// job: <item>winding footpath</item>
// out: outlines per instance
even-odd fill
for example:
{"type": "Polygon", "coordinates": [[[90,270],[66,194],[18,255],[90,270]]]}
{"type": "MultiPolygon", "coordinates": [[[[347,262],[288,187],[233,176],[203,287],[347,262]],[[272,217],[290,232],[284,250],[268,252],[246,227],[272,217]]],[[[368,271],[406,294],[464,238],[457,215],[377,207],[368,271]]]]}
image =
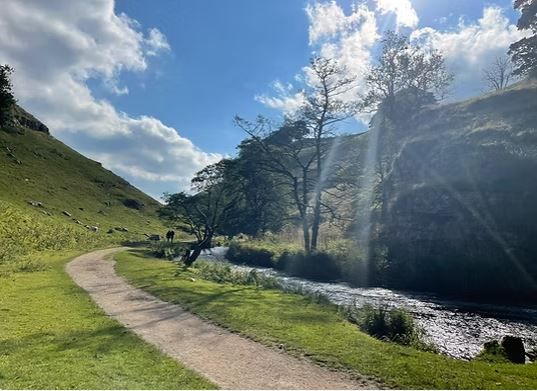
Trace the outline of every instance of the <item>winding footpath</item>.
{"type": "Polygon", "coordinates": [[[66,270],[75,282],[90,294],[92,298],[105,312],[146,341],[158,347],[161,351],[204,376],[219,387],[226,389],[364,389],[379,388],[378,384],[366,378],[351,377],[344,373],[332,371],[312,363],[269,348],[209,323],[175,305],[163,301],[131,285],[116,274],[112,255],[125,248],[115,248],[92,252],[78,257],[66,265],[66,270]]]}

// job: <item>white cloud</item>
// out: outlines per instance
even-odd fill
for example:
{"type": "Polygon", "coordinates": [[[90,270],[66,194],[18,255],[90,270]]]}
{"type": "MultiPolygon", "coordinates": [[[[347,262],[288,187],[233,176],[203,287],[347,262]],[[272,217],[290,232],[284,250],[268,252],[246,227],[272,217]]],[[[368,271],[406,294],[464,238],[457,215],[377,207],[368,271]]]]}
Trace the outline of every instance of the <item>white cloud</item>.
{"type": "Polygon", "coordinates": [[[478,92],[481,88],[482,69],[490,65],[496,56],[506,55],[509,45],[524,36],[523,32],[517,30],[516,26],[510,22],[500,7],[494,6],[489,6],[484,8],[482,17],[473,23],[467,23],[461,20],[456,28],[448,31],[439,31],[429,27],[416,30],[411,35],[411,39],[424,45],[436,48],[444,54],[448,66],[456,76],[455,90],[458,97],[478,92]]]}
{"type": "Polygon", "coordinates": [[[115,13],[113,0],[72,1],[68,0],[24,0],[3,0],[0,15],[0,60],[14,66],[14,90],[21,104],[45,122],[57,136],[77,145],[82,152],[99,158],[105,166],[131,178],[135,184],[145,181],[162,182],[159,188],[174,191],[187,184],[191,175],[202,167],[219,159],[219,155],[205,153],[194,146],[191,141],[179,135],[176,130],[149,116],[134,118],[125,113],[119,112],[107,100],[95,98],[87,83],[89,79],[99,79],[115,94],[129,93],[127,87],[118,86],[119,75],[124,71],[141,72],[147,69],[147,57],[171,50],[166,38],[158,29],[150,29],[147,37],[142,33],[140,24],[126,15],[115,13]]]}
{"type": "Polygon", "coordinates": [[[260,95],[255,95],[255,100],[263,104],[268,107],[279,110],[287,114],[291,114],[297,111],[301,107],[302,107],[305,101],[304,95],[302,91],[295,92],[292,83],[284,84],[279,81],[275,81],[272,85],[272,88],[276,96],[260,95]]]}
{"type": "Polygon", "coordinates": [[[402,27],[416,28],[418,24],[419,20],[418,16],[415,10],[412,5],[410,0],[376,0],[377,4],[377,10],[383,15],[389,13],[395,14],[396,18],[396,24],[397,28],[402,27]]]}
{"type": "Polygon", "coordinates": [[[167,52],[171,50],[171,48],[168,42],[166,37],[156,28],[151,28],[149,31],[149,35],[145,42],[148,49],[146,53],[149,56],[155,56],[163,52],[167,52]]]}
{"type": "MultiPolygon", "coordinates": [[[[354,4],[349,15],[334,1],[326,3],[317,3],[309,4],[305,10],[309,20],[309,41],[314,52],[323,57],[336,59],[338,63],[346,68],[350,76],[356,78],[356,87],[340,98],[354,101],[358,97],[357,93],[364,90],[365,86],[364,76],[371,63],[371,50],[379,38],[375,15],[365,4],[354,4]]],[[[255,97],[257,101],[269,107],[281,110],[286,113],[291,113],[297,110],[304,102],[304,96],[302,91],[296,91],[291,83],[285,84],[277,81],[271,86],[275,95],[259,95],[255,97]]],[[[294,77],[299,84],[311,86],[315,83],[307,66],[305,66],[300,74],[294,77]]],[[[366,122],[369,117],[360,117],[359,119],[366,122]]]]}
{"type": "Polygon", "coordinates": [[[324,3],[320,3],[308,4],[305,10],[310,22],[309,29],[309,35],[310,45],[317,43],[323,39],[335,38],[338,34],[344,34],[348,31],[357,28],[362,22],[362,11],[367,8],[363,5],[359,6],[353,5],[352,11],[349,15],[345,15],[344,10],[334,1],[324,3]]]}

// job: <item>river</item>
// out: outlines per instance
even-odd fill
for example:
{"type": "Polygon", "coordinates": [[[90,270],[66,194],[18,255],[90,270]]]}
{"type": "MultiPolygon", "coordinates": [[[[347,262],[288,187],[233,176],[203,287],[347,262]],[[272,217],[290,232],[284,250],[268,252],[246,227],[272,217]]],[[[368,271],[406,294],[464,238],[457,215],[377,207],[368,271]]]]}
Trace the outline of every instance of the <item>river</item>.
{"type": "MultiPolygon", "coordinates": [[[[269,268],[231,265],[234,269],[243,270],[254,269],[260,273],[275,277],[284,285],[300,286],[306,291],[313,293],[318,292],[329,298],[333,303],[341,305],[355,305],[359,307],[365,304],[390,308],[403,308],[409,311],[423,330],[426,339],[442,353],[460,359],[471,359],[481,350],[485,341],[500,340],[505,334],[522,337],[527,350],[537,348],[537,307],[523,307],[500,305],[491,305],[462,301],[447,300],[429,295],[379,288],[353,288],[344,283],[329,283],[317,282],[295,277],[291,277],[269,268]]],[[[225,262],[226,247],[217,247],[210,250],[205,250],[200,257],[220,262],[225,262]]]]}

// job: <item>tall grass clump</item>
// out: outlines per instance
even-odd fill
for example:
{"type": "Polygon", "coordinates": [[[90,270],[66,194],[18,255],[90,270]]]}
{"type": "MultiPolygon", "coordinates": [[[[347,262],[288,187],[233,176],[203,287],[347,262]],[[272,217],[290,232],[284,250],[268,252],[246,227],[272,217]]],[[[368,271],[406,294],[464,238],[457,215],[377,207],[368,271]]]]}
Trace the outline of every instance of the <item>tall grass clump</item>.
{"type": "Polygon", "coordinates": [[[257,240],[242,242],[232,242],[226,255],[227,259],[232,263],[263,267],[270,267],[290,275],[318,281],[345,281],[357,286],[366,286],[369,280],[369,272],[364,258],[359,250],[351,240],[333,240],[323,244],[319,250],[312,253],[307,253],[295,244],[285,243],[279,243],[273,240],[257,240]]]}
{"type": "Polygon", "coordinates": [[[426,342],[424,338],[422,329],[418,326],[409,312],[400,308],[394,308],[390,309],[383,307],[376,307],[369,305],[358,308],[354,306],[345,308],[344,311],[347,319],[353,323],[357,324],[360,329],[370,335],[382,340],[385,340],[404,345],[409,345],[419,349],[429,351],[434,350],[431,345],[426,342]]]}
{"type": "Polygon", "coordinates": [[[24,210],[0,200],[0,265],[4,269],[9,266],[14,266],[19,271],[28,271],[39,270],[40,266],[35,264],[27,258],[34,252],[52,250],[83,249],[93,247],[103,242],[103,238],[98,233],[92,232],[82,227],[65,222],[60,219],[50,216],[41,215],[36,212],[24,210]]]}
{"type": "Polygon", "coordinates": [[[189,247],[189,245],[184,243],[174,243],[162,241],[158,241],[156,242],[152,242],[149,247],[151,254],[158,258],[164,258],[169,260],[173,260],[177,258],[182,256],[189,247]]]}
{"type": "MultiPolygon", "coordinates": [[[[217,262],[198,260],[193,266],[194,270],[201,278],[219,283],[227,283],[237,285],[248,285],[268,289],[280,289],[281,287],[280,283],[273,277],[264,275],[258,272],[254,269],[250,270],[234,270],[229,264],[217,262]]],[[[180,269],[177,273],[181,273],[180,269]]]]}

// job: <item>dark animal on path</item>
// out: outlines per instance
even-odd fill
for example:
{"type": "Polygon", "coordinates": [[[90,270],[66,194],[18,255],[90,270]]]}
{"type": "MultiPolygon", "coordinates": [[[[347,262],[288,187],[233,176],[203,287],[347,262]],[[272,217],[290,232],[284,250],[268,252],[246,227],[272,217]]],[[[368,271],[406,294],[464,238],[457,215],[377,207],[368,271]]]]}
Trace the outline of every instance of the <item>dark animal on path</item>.
{"type": "Polygon", "coordinates": [[[166,234],[166,240],[169,242],[173,242],[174,237],[175,233],[173,230],[169,230],[166,234]]]}

